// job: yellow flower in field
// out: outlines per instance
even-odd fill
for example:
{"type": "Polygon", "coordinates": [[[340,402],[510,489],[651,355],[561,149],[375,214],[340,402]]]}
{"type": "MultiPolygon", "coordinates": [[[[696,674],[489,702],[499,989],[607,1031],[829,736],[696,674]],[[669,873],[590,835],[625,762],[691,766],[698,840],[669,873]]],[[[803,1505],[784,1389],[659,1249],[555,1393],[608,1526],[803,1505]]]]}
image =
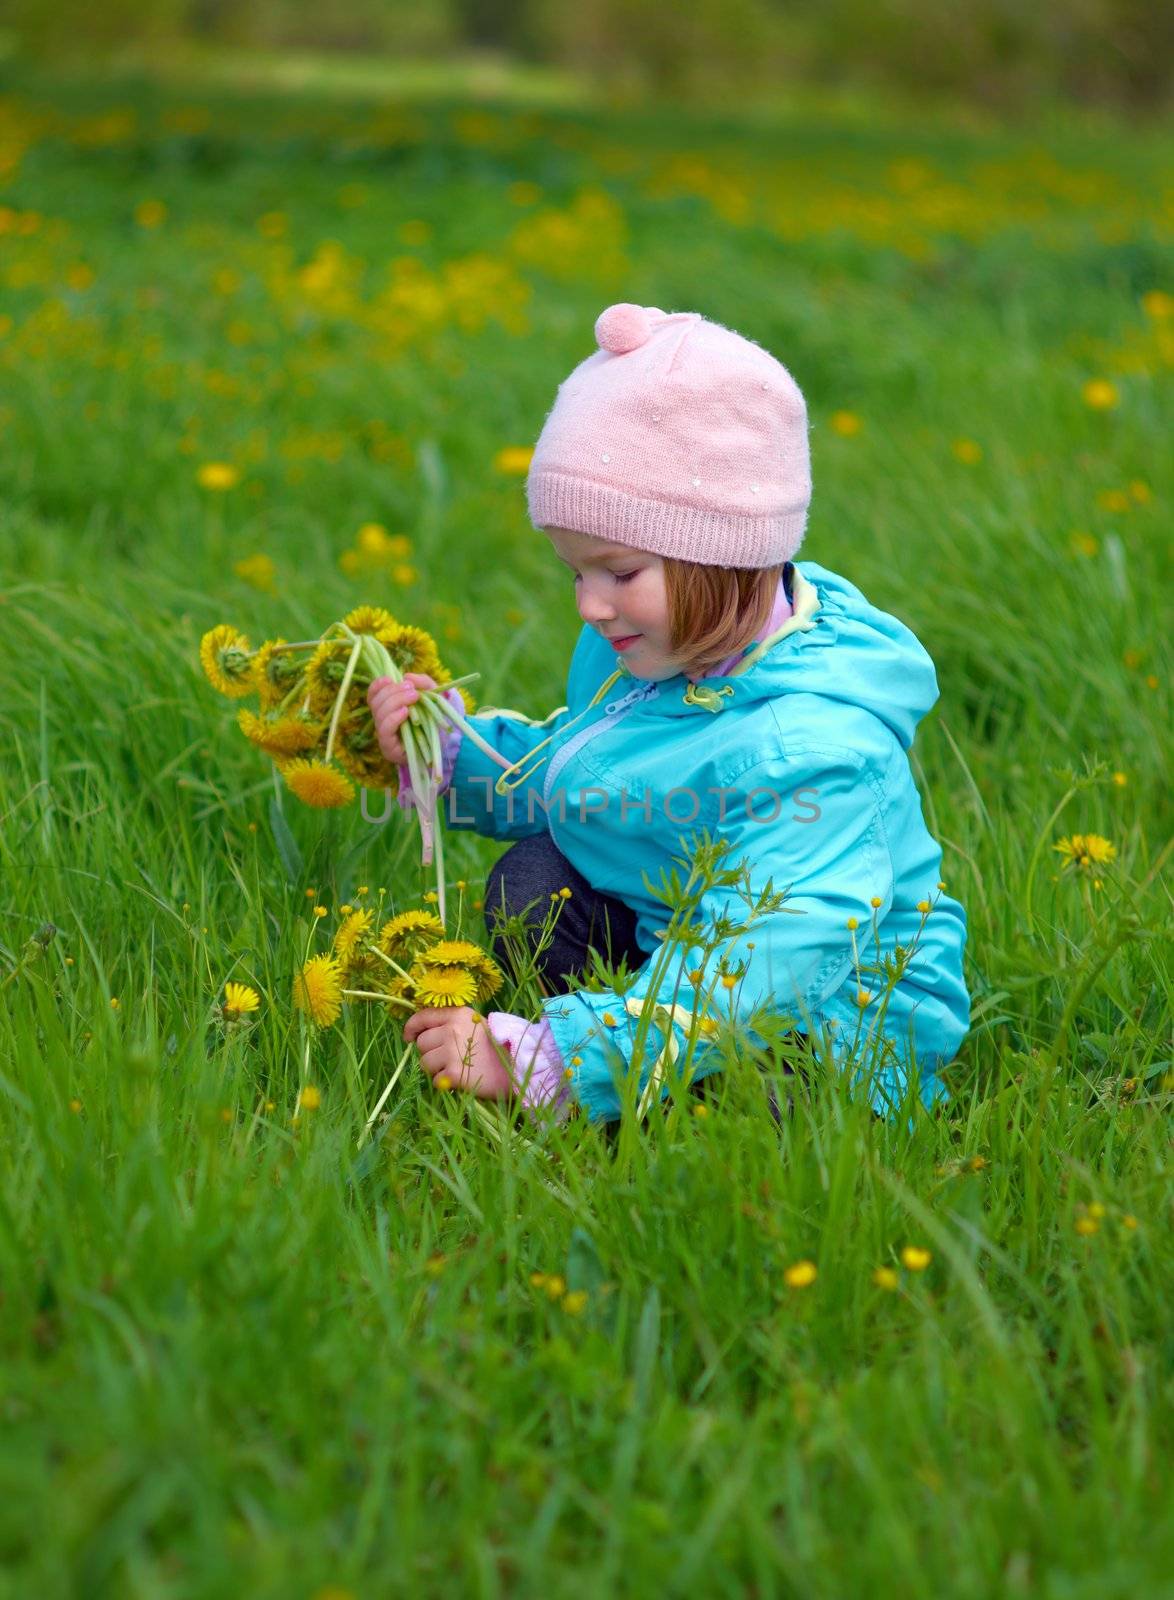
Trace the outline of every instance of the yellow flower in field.
{"type": "Polygon", "coordinates": [[[976,464],[983,459],[983,448],[974,440],[967,438],[958,438],[952,442],[951,447],[952,453],[958,461],[964,464],[976,464]]]}
{"type": "Polygon", "coordinates": [[[272,719],[260,717],[245,707],[238,713],[238,724],[244,734],[257,748],[274,757],[292,758],[314,748],[320,737],[319,725],[294,714],[272,719]]]}
{"type": "Polygon", "coordinates": [[[1138,504],[1149,504],[1153,499],[1151,488],[1142,480],[1131,480],[1128,486],[1128,491],[1133,500],[1138,504]]]}
{"type": "Polygon", "coordinates": [[[851,437],[859,434],[862,428],[862,420],[857,414],[844,410],[838,410],[831,415],[830,424],[834,432],[843,437],[851,437]]]}
{"type": "Polygon", "coordinates": [[[415,993],[418,1003],[423,1007],[457,1007],[472,1006],[476,998],[477,986],[474,976],[461,968],[448,967],[420,972],[415,979],[415,993]]]}
{"type": "Polygon", "coordinates": [[[337,1020],[342,1008],[343,975],[338,961],[334,956],[318,955],[307,961],[295,979],[293,996],[295,1006],[319,1026],[328,1026],[337,1020]]]}
{"type": "Polygon", "coordinates": [[[1064,856],[1064,869],[1074,867],[1080,871],[1088,872],[1113,861],[1116,855],[1116,847],[1107,839],[1096,834],[1084,835],[1077,834],[1060,840],[1053,848],[1064,856]]]}
{"type": "Polygon", "coordinates": [[[562,1304],[564,1311],[571,1316],[578,1316],[586,1309],[589,1297],[587,1291],[581,1290],[575,1290],[567,1293],[563,1299],[562,1304]]]}
{"type": "Polygon", "coordinates": [[[1084,384],[1081,391],[1083,401],[1090,408],[1096,410],[1107,410],[1115,408],[1119,403],[1119,392],[1113,383],[1104,379],[1091,379],[1084,384]]]}
{"type": "Polygon", "coordinates": [[[1083,1237],[1090,1237],[1099,1232],[1100,1222],[1091,1216],[1081,1216],[1076,1219],[1074,1226],[1077,1233],[1083,1237]]]}
{"type": "Polygon", "coordinates": [[[925,1270],[929,1265],[932,1259],[932,1254],[928,1249],[912,1245],[906,1245],[901,1251],[900,1258],[906,1269],[912,1272],[920,1272],[925,1270]]]}
{"type": "Polygon", "coordinates": [[[815,1282],[817,1275],[817,1266],[809,1260],[802,1260],[788,1267],[783,1274],[784,1283],[789,1287],[796,1289],[805,1289],[815,1282]]]}
{"type": "Polygon", "coordinates": [[[891,1268],[887,1266],[877,1266],[872,1275],[872,1281],[875,1286],[886,1291],[895,1291],[898,1287],[899,1281],[897,1273],[891,1268]]]}
{"type": "Polygon", "coordinates": [[[480,963],[484,957],[484,952],[475,944],[469,941],[453,939],[442,939],[420,956],[420,964],[427,966],[469,966],[480,963]]]}
{"type": "Polygon", "coordinates": [[[551,1274],[546,1276],[543,1286],[549,1298],[553,1300],[559,1300],[566,1292],[566,1281],[560,1274],[551,1274]]]}
{"type": "Polygon", "coordinates": [[[221,693],[231,698],[242,698],[253,691],[251,650],[248,638],[229,624],[221,624],[202,635],[200,647],[200,660],[208,680],[221,693]]]}
{"type": "Polygon", "coordinates": [[[504,447],[495,455],[493,463],[494,470],[505,475],[525,475],[528,471],[534,452],[532,447],[504,447]]]}
{"type": "Polygon", "coordinates": [[[1128,777],[1123,771],[1115,771],[1112,775],[1112,780],[1116,786],[1123,788],[1128,785],[1128,777]]]}
{"type": "Polygon", "coordinates": [[[1145,314],[1155,320],[1166,320],[1174,315],[1174,296],[1157,289],[1146,292],[1141,299],[1141,304],[1145,314]]]}
{"type": "Polygon", "coordinates": [[[234,563],[234,571],[237,576],[262,592],[273,593],[275,588],[276,564],[268,554],[258,553],[234,563]]]}
{"type": "Polygon", "coordinates": [[[350,966],[360,946],[369,934],[373,924],[374,913],[367,910],[349,911],[335,933],[332,945],[332,951],[344,966],[350,966]]]}
{"type": "Polygon", "coordinates": [[[135,208],[135,219],[139,226],[151,229],[161,226],[167,217],[167,207],[163,202],[157,199],[148,199],[138,203],[135,208]]]}
{"type": "Polygon", "coordinates": [[[222,1006],[222,1014],[227,1019],[238,1019],[258,1010],[261,998],[253,988],[236,982],[228,982],[225,986],[225,996],[222,1006]]]}
{"type": "MultiPolygon", "coordinates": [[[[405,587],[415,584],[418,580],[418,570],[410,565],[401,563],[393,566],[391,570],[392,581],[397,585],[405,587]]],[[[449,637],[456,637],[450,630],[446,630],[449,637]]]]}
{"type": "Polygon", "coordinates": [[[302,1090],[300,1100],[300,1108],[304,1110],[318,1110],[321,1104],[321,1094],[317,1086],[308,1083],[302,1090]]]}
{"type": "Polygon", "coordinates": [[[282,774],[289,788],[305,804],[322,809],[343,807],[353,802],[355,791],[351,780],[334,768],[319,760],[298,759],[281,766],[282,774]]]}
{"type": "Polygon", "coordinates": [[[209,491],[222,492],[235,487],[240,481],[240,470],[230,463],[220,462],[209,462],[200,466],[197,472],[197,480],[200,486],[209,491]]]}
{"type": "Polygon", "coordinates": [[[1096,556],[1099,550],[1099,541],[1084,530],[1075,530],[1070,534],[1069,541],[1070,549],[1074,555],[1080,555],[1086,558],[1091,558],[1096,556]]]}
{"type": "Polygon", "coordinates": [[[1106,511],[1118,513],[1131,509],[1130,497],[1125,491],[1113,489],[1100,491],[1095,498],[1098,508],[1106,511]]]}

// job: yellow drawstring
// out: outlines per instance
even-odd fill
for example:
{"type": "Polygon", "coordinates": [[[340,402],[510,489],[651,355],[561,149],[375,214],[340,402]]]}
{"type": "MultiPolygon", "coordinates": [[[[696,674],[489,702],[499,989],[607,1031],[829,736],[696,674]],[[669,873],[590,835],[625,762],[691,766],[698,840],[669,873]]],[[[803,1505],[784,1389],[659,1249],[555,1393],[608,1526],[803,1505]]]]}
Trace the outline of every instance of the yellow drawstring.
{"type": "Polygon", "coordinates": [[[508,794],[529,780],[547,758],[543,757],[531,767],[526,766],[539,752],[555,738],[560,736],[590,709],[594,707],[617,681],[627,673],[626,667],[620,667],[604,682],[586,707],[572,719],[504,770],[495,782],[495,792],[502,795],[508,794]],[[518,772],[517,778],[512,782],[507,782],[510,773],[518,772]]]}
{"type": "Polygon", "coordinates": [[[727,686],[717,690],[700,686],[691,682],[683,697],[683,703],[687,705],[699,705],[714,714],[723,710],[722,697],[734,695],[733,687],[727,686]]]}

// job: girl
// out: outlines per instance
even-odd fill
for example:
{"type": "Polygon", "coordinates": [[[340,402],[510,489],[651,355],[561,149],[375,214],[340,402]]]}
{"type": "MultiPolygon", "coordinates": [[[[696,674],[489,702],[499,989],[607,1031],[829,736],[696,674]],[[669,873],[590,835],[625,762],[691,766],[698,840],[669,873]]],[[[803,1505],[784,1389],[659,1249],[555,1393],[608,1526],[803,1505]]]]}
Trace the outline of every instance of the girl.
{"type": "MultiPolygon", "coordinates": [[[[536,1020],[466,1009],[418,1011],[404,1028],[428,1072],[488,1099],[515,1095],[564,1117],[576,1102],[593,1119],[615,1119],[639,1012],[659,969],[659,1022],[642,1057],[642,1082],[659,1050],[683,1046],[693,1011],[713,1015],[716,971],[677,944],[665,974],[657,935],[670,913],[648,890],[700,829],[729,847],[723,866],[749,861],[749,889],[774,891],[772,907],[721,949],[720,1014],[752,1035],[756,1019],[785,1016],[838,1066],[857,1067],[872,1039],[868,1092],[880,1112],[899,1104],[912,1076],[927,1106],[945,1093],[938,1073],[954,1056],[969,1026],[969,1001],[962,970],[966,915],[940,884],[941,849],[927,831],[908,757],[917,723],[938,698],[934,664],[910,630],[829,569],[793,559],[804,532],[811,491],[806,404],[790,373],[761,346],[696,314],[618,303],[596,321],[597,349],[563,382],[536,445],[526,486],[531,520],[571,572],[583,627],[571,659],[566,704],[539,723],[511,710],[483,709],[473,720],[508,772],[457,732],[446,743],[447,822],[512,841],[487,880],[486,913],[528,917],[533,928],[561,896],[554,938],[538,965],[553,993],[536,1020]],[[593,948],[636,973],[625,991],[573,988],[593,948]],[[886,1000],[885,954],[899,976],[886,1000]]],[[[387,759],[404,762],[398,727],[427,677],[397,685],[382,678],[368,694],[387,759]]],[[[706,893],[698,918],[745,923],[747,904],[727,880],[706,893]]],[[[717,1051],[694,1033],[693,1077],[720,1067],[717,1051]]],[[[412,803],[404,767],[400,802],[412,803]]]]}

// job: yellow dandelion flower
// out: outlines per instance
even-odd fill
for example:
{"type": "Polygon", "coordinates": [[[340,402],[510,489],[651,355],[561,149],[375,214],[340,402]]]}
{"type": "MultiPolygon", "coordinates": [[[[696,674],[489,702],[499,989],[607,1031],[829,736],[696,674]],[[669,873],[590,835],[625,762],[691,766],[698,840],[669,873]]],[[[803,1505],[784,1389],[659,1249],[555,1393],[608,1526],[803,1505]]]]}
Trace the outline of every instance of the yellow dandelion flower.
{"type": "Polygon", "coordinates": [[[229,624],[221,624],[205,633],[200,642],[200,661],[209,682],[221,693],[230,698],[242,698],[253,691],[251,648],[247,637],[229,624]]]}
{"type": "Polygon", "coordinates": [[[345,615],[342,622],[354,632],[378,636],[382,632],[394,630],[399,626],[393,616],[385,608],[367,605],[361,605],[345,615]]]}
{"type": "Polygon", "coordinates": [[[1112,862],[1116,856],[1116,847],[1107,839],[1096,834],[1078,835],[1062,838],[1053,848],[1064,856],[1064,870],[1073,867],[1078,871],[1091,872],[1096,868],[1112,862]]]}
{"type": "Polygon", "coordinates": [[[311,1111],[319,1109],[321,1102],[321,1093],[317,1086],[308,1083],[302,1088],[300,1100],[300,1109],[311,1111]]]}
{"type": "Polygon", "coordinates": [[[234,563],[234,572],[241,579],[262,592],[271,593],[275,592],[276,564],[268,554],[258,553],[234,563]]]}
{"type": "Polygon", "coordinates": [[[1082,386],[1081,394],[1085,405],[1094,410],[1107,410],[1115,408],[1119,403],[1119,392],[1113,383],[1104,379],[1091,379],[1082,386]]]}
{"type": "Polygon", "coordinates": [[[882,898],[874,895],[870,900],[870,906],[875,909],[880,908],[883,903],[882,898]]]}
{"type": "Polygon", "coordinates": [[[509,446],[498,451],[493,460],[493,469],[501,474],[523,476],[528,472],[533,456],[533,447],[509,446]]]}
{"type": "Polygon", "coordinates": [[[605,1026],[615,1028],[618,1024],[616,1017],[610,1011],[603,1011],[601,1019],[605,1026]]]}
{"type": "Polygon", "coordinates": [[[391,541],[385,527],[377,523],[372,522],[361,525],[357,532],[355,540],[356,550],[367,555],[379,555],[390,552],[391,541]]]}
{"type": "Polygon", "coordinates": [[[897,1273],[891,1268],[887,1266],[877,1266],[872,1275],[872,1281],[875,1286],[886,1291],[895,1291],[898,1287],[899,1281],[897,1273]]]}
{"type": "Polygon", "coordinates": [[[589,1297],[588,1292],[584,1290],[575,1290],[567,1293],[562,1301],[563,1310],[569,1315],[578,1316],[584,1311],[588,1303],[589,1297]]]}
{"type": "Polygon", "coordinates": [[[244,707],[238,714],[238,726],[253,745],[272,757],[291,758],[303,754],[316,746],[321,736],[320,726],[295,714],[273,719],[261,717],[244,707]]]}
{"type": "Polygon", "coordinates": [[[1069,537],[1069,545],[1073,554],[1089,559],[1096,556],[1100,548],[1099,542],[1094,536],[1083,530],[1073,530],[1069,537]]]}
{"type": "Polygon", "coordinates": [[[349,966],[353,961],[357,951],[370,932],[374,918],[373,912],[367,910],[349,911],[335,933],[332,945],[332,951],[343,966],[349,966]]]}
{"type": "Polygon", "coordinates": [[[249,986],[234,982],[228,982],[225,986],[225,997],[221,1007],[223,1016],[227,1019],[235,1019],[243,1017],[258,1010],[260,1005],[260,998],[257,992],[249,986]]]}
{"type": "Polygon", "coordinates": [[[851,437],[859,434],[862,428],[861,418],[856,414],[846,410],[838,410],[831,415],[830,424],[834,432],[843,437],[851,437]]]}
{"type": "Polygon", "coordinates": [[[352,782],[342,773],[321,761],[300,759],[285,764],[280,768],[286,784],[303,803],[316,808],[336,808],[345,806],[353,802],[355,790],[352,782]]]}
{"type": "Polygon", "coordinates": [[[413,972],[417,1002],[423,1007],[457,1007],[472,1006],[476,998],[477,986],[474,976],[461,968],[449,967],[413,972]]]}
{"type": "Polygon", "coordinates": [[[315,918],[324,918],[328,913],[327,908],[321,905],[318,905],[313,908],[313,914],[315,918]]]}
{"type": "Polygon", "coordinates": [[[1107,511],[1117,513],[1128,511],[1131,507],[1131,501],[1129,496],[1125,491],[1117,489],[1099,491],[1096,497],[1097,508],[1107,511]]]}
{"type": "Polygon", "coordinates": [[[697,1118],[703,1119],[709,1115],[709,1108],[703,1103],[697,1103],[693,1109],[693,1115],[697,1118]]]}
{"type": "Polygon", "coordinates": [[[331,954],[312,957],[303,967],[294,982],[294,1005],[319,1026],[328,1026],[337,1020],[342,1008],[343,975],[339,962],[331,954]]]}
{"type": "Polygon", "coordinates": [[[917,903],[916,908],[922,915],[929,915],[932,909],[931,903],[927,900],[922,900],[917,903]]]}
{"type": "Polygon", "coordinates": [[[907,1245],[901,1251],[900,1258],[906,1269],[912,1272],[922,1272],[928,1267],[932,1260],[932,1254],[929,1250],[919,1246],[907,1245]]]}
{"type": "Polygon", "coordinates": [[[1124,1214],[1121,1218],[1121,1223],[1124,1228],[1131,1231],[1136,1230],[1138,1226],[1137,1218],[1131,1214],[1124,1214]]]}
{"type": "Polygon", "coordinates": [[[855,1002],[862,1010],[867,1008],[872,1002],[875,997],[873,994],[863,989],[859,989],[856,993],[855,997],[855,1002]]]}
{"type": "Polygon", "coordinates": [[[427,674],[441,682],[444,674],[435,640],[426,630],[406,625],[398,625],[380,635],[380,640],[399,669],[403,673],[414,672],[427,674]]]}
{"type": "Polygon", "coordinates": [[[1100,1222],[1091,1216],[1081,1216],[1076,1219],[1074,1226],[1077,1234],[1083,1237],[1090,1237],[1099,1232],[1100,1222]]]}
{"type": "Polygon", "coordinates": [[[546,1276],[543,1287],[549,1298],[553,1300],[560,1299],[566,1292],[566,1283],[564,1278],[557,1274],[551,1274],[546,1276]]]}
{"type": "Polygon", "coordinates": [[[441,939],[420,956],[420,964],[427,966],[469,966],[480,963],[484,958],[484,953],[479,946],[469,941],[453,939],[441,939]]]}
{"type": "Polygon", "coordinates": [[[295,654],[283,648],[286,642],[282,639],[264,641],[252,658],[252,687],[259,697],[262,711],[272,709],[286,699],[301,675],[302,669],[295,654]]]}
{"type": "Polygon", "coordinates": [[[220,462],[209,462],[200,466],[197,472],[197,481],[200,487],[213,492],[223,492],[231,489],[239,483],[241,475],[239,469],[230,463],[220,462]]]}
{"type": "Polygon", "coordinates": [[[1151,502],[1153,497],[1151,488],[1142,480],[1131,480],[1128,486],[1128,493],[1137,504],[1147,504],[1151,502]]]}
{"type": "Polygon", "coordinates": [[[983,459],[983,451],[981,445],[969,438],[956,438],[951,445],[952,453],[959,462],[970,465],[976,464],[983,459]]]}
{"type": "Polygon", "coordinates": [[[802,1260],[788,1267],[783,1274],[784,1283],[790,1288],[803,1289],[814,1283],[817,1277],[817,1266],[809,1260],[802,1260]]]}
{"type": "Polygon", "coordinates": [[[1146,292],[1141,298],[1141,305],[1146,315],[1155,320],[1165,320],[1174,316],[1174,296],[1157,289],[1146,292]]]}
{"type": "Polygon", "coordinates": [[[443,922],[435,913],[413,909],[398,914],[383,924],[378,934],[377,945],[383,953],[393,958],[409,953],[444,936],[445,930],[443,922]]]}
{"type": "Polygon", "coordinates": [[[848,917],[846,925],[851,932],[858,928],[858,919],[855,917],[848,917]]]}
{"type": "Polygon", "coordinates": [[[136,205],[134,215],[136,221],[140,227],[151,229],[161,226],[166,219],[168,213],[166,204],[158,199],[148,199],[140,202],[136,205]]]}

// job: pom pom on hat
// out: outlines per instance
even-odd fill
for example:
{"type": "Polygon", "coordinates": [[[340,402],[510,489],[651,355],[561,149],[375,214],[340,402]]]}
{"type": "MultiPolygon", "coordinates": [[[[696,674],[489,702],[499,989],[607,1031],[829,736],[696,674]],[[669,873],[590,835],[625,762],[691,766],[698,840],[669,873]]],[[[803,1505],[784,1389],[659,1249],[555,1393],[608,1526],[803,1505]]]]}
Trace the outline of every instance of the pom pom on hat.
{"type": "Polygon", "coordinates": [[[615,354],[626,353],[644,344],[650,336],[652,329],[652,321],[646,308],[632,303],[619,303],[611,306],[601,313],[595,324],[595,335],[600,348],[615,354]]]}

